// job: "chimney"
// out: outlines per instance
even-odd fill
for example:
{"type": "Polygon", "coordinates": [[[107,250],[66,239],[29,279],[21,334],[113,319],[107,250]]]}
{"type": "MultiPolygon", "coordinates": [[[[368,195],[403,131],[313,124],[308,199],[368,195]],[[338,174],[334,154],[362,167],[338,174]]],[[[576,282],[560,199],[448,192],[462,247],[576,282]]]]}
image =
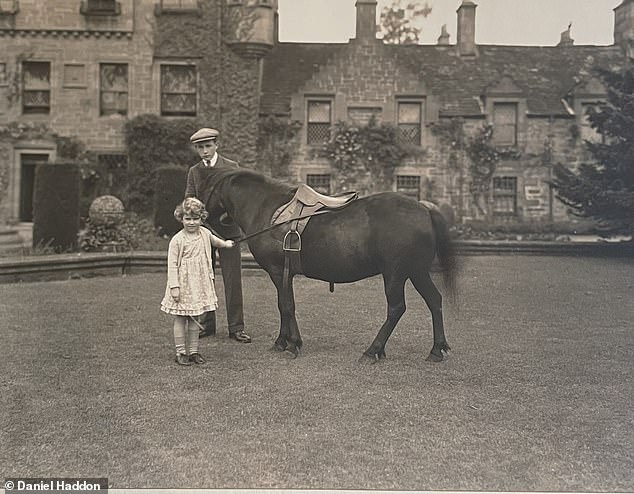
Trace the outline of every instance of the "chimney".
{"type": "Polygon", "coordinates": [[[470,0],[464,0],[457,11],[458,16],[457,31],[457,47],[460,56],[472,56],[476,55],[475,32],[475,12],[477,5],[470,0]]]}
{"type": "Polygon", "coordinates": [[[571,29],[572,23],[570,23],[567,29],[561,33],[561,36],[560,41],[557,46],[564,47],[568,46],[572,46],[574,45],[574,41],[571,37],[571,29]]]}
{"type": "Polygon", "coordinates": [[[375,42],[377,40],[376,35],[376,18],[377,0],[356,0],[356,40],[365,43],[375,42]]]}
{"type": "Polygon", "coordinates": [[[439,37],[438,38],[437,44],[440,45],[449,45],[450,41],[450,36],[448,32],[447,33],[447,28],[446,24],[443,24],[441,28],[441,33],[439,37]]]}
{"type": "Polygon", "coordinates": [[[634,0],[624,0],[621,4],[614,9],[614,44],[620,46],[626,54],[631,57],[634,44],[634,0]]]}

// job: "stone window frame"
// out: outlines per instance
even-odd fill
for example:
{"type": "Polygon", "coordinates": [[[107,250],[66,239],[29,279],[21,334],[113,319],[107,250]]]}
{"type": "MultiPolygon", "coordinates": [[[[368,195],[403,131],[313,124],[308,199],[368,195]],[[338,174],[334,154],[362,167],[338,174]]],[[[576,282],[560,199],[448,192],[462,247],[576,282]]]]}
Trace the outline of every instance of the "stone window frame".
{"type": "Polygon", "coordinates": [[[397,173],[394,178],[394,190],[414,199],[420,202],[421,198],[421,188],[423,181],[420,174],[413,174],[397,173]]]}
{"type": "Polygon", "coordinates": [[[420,147],[424,146],[425,141],[424,130],[426,126],[427,116],[427,99],[423,96],[411,96],[399,95],[395,97],[394,116],[395,126],[399,129],[399,138],[401,138],[404,143],[420,147]],[[400,122],[400,106],[408,104],[414,104],[419,105],[419,121],[417,125],[409,122],[400,122]],[[413,140],[409,137],[405,137],[404,129],[411,129],[416,127],[417,133],[417,137],[413,140]]]}
{"type": "Polygon", "coordinates": [[[53,63],[49,60],[34,60],[23,60],[20,67],[21,73],[22,115],[50,115],[52,103],[52,89],[51,82],[53,78],[53,63]],[[48,65],[48,85],[34,83],[30,83],[27,89],[26,73],[27,75],[27,65],[31,65],[35,66],[37,64],[44,65],[48,65]],[[27,104],[26,97],[26,93],[43,93],[47,95],[47,103],[44,105],[35,105],[27,104]]]}
{"type": "Polygon", "coordinates": [[[510,95],[508,96],[486,96],[484,106],[486,117],[489,124],[494,125],[494,105],[499,104],[512,104],[516,105],[516,123],[515,144],[495,144],[495,127],[493,130],[492,144],[505,149],[518,149],[525,143],[528,131],[527,108],[526,98],[510,95]]]}
{"type": "Polygon", "coordinates": [[[200,71],[197,63],[192,61],[176,60],[165,60],[156,64],[157,66],[157,79],[158,101],[157,105],[158,109],[157,113],[162,117],[169,118],[189,118],[199,116],[200,110],[200,71]],[[193,113],[182,114],[164,113],[163,108],[163,88],[162,84],[163,70],[164,66],[184,66],[193,67],[195,72],[195,109],[193,113]]]}
{"type": "Polygon", "coordinates": [[[335,98],[331,95],[305,95],[305,120],[304,124],[306,130],[304,134],[305,144],[310,147],[317,147],[327,142],[327,138],[319,141],[311,139],[311,129],[314,129],[316,125],[320,125],[320,132],[325,132],[329,138],[330,134],[330,128],[334,124],[335,112],[335,98]],[[329,114],[330,113],[328,122],[311,122],[310,119],[310,111],[309,111],[311,103],[328,103],[330,106],[329,114]],[[325,128],[326,124],[328,128],[327,132],[325,128]]]}
{"type": "Polygon", "coordinates": [[[514,218],[518,217],[518,205],[519,181],[517,176],[506,175],[502,176],[493,176],[491,183],[491,209],[493,216],[500,218],[514,218]],[[500,203],[505,204],[511,204],[511,207],[502,207],[496,208],[500,203]]]}
{"type": "Polygon", "coordinates": [[[99,117],[110,117],[114,115],[128,116],[130,112],[129,110],[130,98],[130,71],[131,65],[126,61],[99,61],[98,66],[99,94],[99,117]],[[102,70],[103,66],[126,66],[126,72],[127,86],[126,91],[108,90],[104,91],[102,80],[102,70]],[[126,97],[125,113],[122,108],[118,108],[114,111],[110,111],[104,112],[103,101],[103,96],[105,92],[110,93],[115,93],[118,95],[125,93],[126,97]]]}

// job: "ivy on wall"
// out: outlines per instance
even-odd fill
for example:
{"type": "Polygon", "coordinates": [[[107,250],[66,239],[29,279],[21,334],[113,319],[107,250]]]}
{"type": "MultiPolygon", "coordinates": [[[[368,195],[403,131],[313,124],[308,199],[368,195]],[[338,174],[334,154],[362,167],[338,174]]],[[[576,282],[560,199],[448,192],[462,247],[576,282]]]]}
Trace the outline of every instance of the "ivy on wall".
{"type": "Polygon", "coordinates": [[[126,122],[124,130],[129,162],[127,207],[132,211],[148,217],[152,212],[154,200],[155,173],[158,168],[165,166],[178,166],[189,167],[199,159],[191,146],[189,138],[196,130],[203,126],[195,119],[168,119],[152,114],[138,116],[126,122]]]}
{"type": "Polygon", "coordinates": [[[273,177],[281,179],[288,179],[290,174],[289,169],[292,159],[299,145],[298,135],[302,126],[300,122],[274,117],[268,117],[260,120],[258,131],[257,148],[258,156],[255,168],[264,173],[273,177]]]}
{"type": "Polygon", "coordinates": [[[367,125],[359,126],[342,121],[338,122],[332,127],[330,140],[318,151],[319,155],[327,158],[335,172],[333,179],[333,187],[335,192],[344,192],[350,190],[355,190],[364,195],[379,191],[391,189],[394,178],[394,170],[408,158],[421,153],[421,149],[402,143],[398,136],[398,129],[394,125],[383,123],[378,123],[373,116],[367,125]]]}

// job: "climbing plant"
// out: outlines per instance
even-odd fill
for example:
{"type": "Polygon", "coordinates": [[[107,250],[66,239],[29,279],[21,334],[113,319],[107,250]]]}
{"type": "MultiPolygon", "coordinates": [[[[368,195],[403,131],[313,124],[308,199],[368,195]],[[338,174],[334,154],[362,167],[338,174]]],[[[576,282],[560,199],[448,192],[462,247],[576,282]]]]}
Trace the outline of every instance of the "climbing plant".
{"type": "Polygon", "coordinates": [[[331,137],[318,154],[326,157],[335,171],[333,185],[336,193],[350,190],[356,190],[363,195],[391,188],[396,167],[400,166],[408,158],[422,152],[419,148],[401,142],[398,136],[398,130],[394,125],[377,122],[373,116],[367,125],[360,126],[341,121],[335,123],[331,130],[331,137]]]}
{"type": "Polygon", "coordinates": [[[257,162],[255,166],[258,170],[273,177],[284,179],[289,177],[289,166],[299,144],[297,137],[298,133],[302,126],[300,122],[296,121],[292,121],[271,116],[260,120],[258,129],[257,148],[257,162]]]}

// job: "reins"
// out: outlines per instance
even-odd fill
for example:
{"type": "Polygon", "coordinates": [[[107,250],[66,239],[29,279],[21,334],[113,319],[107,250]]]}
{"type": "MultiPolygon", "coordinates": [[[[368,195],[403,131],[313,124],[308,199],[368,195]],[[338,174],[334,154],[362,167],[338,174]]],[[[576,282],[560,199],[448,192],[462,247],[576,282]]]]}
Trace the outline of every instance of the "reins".
{"type": "Polygon", "coordinates": [[[331,212],[331,210],[325,210],[321,211],[317,211],[313,213],[290,218],[286,220],[250,234],[237,239],[233,242],[242,242],[251,238],[272,230],[278,227],[296,220],[299,220],[331,212]]]}

